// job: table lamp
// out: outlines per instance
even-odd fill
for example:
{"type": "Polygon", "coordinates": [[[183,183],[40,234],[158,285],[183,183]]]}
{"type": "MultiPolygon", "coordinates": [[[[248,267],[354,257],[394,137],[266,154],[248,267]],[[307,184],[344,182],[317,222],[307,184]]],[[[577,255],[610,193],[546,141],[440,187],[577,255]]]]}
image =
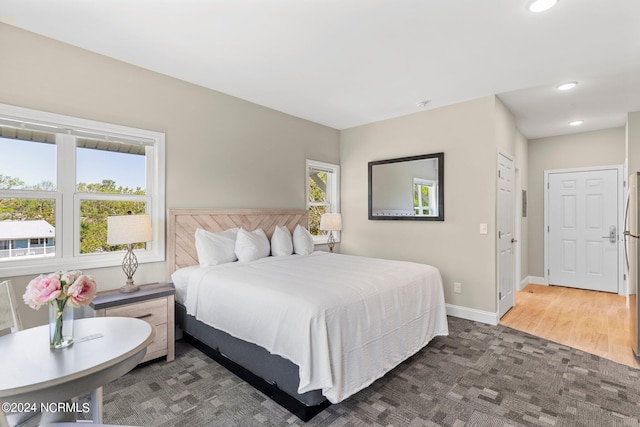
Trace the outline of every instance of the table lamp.
{"type": "Polygon", "coordinates": [[[127,245],[127,250],[122,265],[123,270],[127,278],[126,284],[120,288],[120,292],[125,293],[135,292],[139,289],[137,285],[134,285],[133,276],[138,266],[137,259],[133,251],[133,244],[137,243],[148,242],[153,239],[150,219],[149,215],[144,214],[140,215],[131,215],[112,216],[108,216],[108,222],[107,245],[127,245]]]}
{"type": "Polygon", "coordinates": [[[339,213],[326,213],[321,216],[319,229],[323,231],[329,231],[328,243],[327,243],[331,253],[333,252],[333,248],[335,244],[335,238],[332,231],[339,231],[342,229],[341,214],[339,213]]]}

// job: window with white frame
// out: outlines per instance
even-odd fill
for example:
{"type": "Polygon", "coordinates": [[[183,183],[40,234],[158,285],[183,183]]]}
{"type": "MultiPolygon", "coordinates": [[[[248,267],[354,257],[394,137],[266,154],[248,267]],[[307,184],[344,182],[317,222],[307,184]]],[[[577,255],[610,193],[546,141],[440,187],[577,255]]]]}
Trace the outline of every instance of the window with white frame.
{"type": "Polygon", "coordinates": [[[151,216],[154,240],[134,246],[139,263],[163,261],[164,254],[164,134],[150,131],[82,119],[0,104],[0,276],[38,273],[63,269],[77,269],[120,265],[123,247],[107,245],[107,216],[146,213],[151,216]]]}
{"type": "Polygon", "coordinates": [[[413,200],[415,215],[418,216],[436,216],[438,211],[437,206],[437,200],[436,196],[437,192],[437,182],[433,180],[429,180],[413,177],[413,200]]]}
{"type": "MultiPolygon", "coordinates": [[[[306,160],[307,196],[307,208],[309,212],[309,230],[314,239],[315,243],[326,243],[327,239],[326,232],[319,230],[321,214],[328,213],[339,213],[339,198],[340,177],[338,165],[310,160],[306,160]]],[[[340,231],[333,234],[338,242],[340,238],[340,231]]]]}

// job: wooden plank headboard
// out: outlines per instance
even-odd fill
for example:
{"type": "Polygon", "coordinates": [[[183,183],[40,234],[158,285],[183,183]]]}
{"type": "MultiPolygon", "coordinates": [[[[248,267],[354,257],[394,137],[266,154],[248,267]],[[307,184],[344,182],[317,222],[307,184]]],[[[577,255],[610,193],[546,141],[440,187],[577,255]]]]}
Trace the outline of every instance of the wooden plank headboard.
{"type": "Polygon", "coordinates": [[[257,228],[262,228],[270,239],[276,225],[287,227],[292,233],[298,224],[307,227],[309,213],[305,210],[270,210],[248,209],[224,210],[200,209],[168,209],[168,227],[167,231],[168,251],[168,277],[176,270],[186,266],[199,264],[195,244],[195,232],[198,227],[213,232],[223,231],[230,228],[239,227],[251,231],[257,228]]]}

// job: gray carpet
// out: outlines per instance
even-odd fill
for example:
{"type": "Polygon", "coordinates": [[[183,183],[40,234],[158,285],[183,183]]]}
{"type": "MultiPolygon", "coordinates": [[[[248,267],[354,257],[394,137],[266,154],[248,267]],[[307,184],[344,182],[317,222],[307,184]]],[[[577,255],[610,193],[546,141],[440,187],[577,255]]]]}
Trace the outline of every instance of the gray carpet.
{"type": "Polygon", "coordinates": [[[160,361],[138,368],[104,388],[105,423],[141,426],[385,426],[503,426],[507,425],[548,426],[640,426],[640,371],[581,351],[501,326],[496,327],[449,317],[450,336],[435,338],[428,346],[371,386],[339,404],[333,405],[305,424],[187,343],[177,342],[175,362],[160,361]]]}

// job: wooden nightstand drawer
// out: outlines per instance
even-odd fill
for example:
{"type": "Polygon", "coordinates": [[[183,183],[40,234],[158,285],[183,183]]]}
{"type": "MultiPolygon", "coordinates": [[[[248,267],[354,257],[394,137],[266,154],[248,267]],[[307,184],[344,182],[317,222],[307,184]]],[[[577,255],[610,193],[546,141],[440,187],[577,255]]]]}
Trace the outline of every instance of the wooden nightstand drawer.
{"type": "Polygon", "coordinates": [[[153,353],[164,350],[166,354],[167,342],[167,329],[166,325],[161,325],[158,327],[156,327],[156,335],[154,339],[151,344],[147,347],[147,356],[153,353]]]}
{"type": "Polygon", "coordinates": [[[146,356],[141,360],[143,362],[165,356],[168,362],[175,358],[174,311],[174,302],[175,288],[170,285],[158,283],[140,286],[140,290],[129,294],[120,293],[118,290],[99,292],[90,305],[95,311],[95,315],[99,317],[130,317],[142,319],[154,326],[156,330],[155,338],[147,348],[146,356]]]}
{"type": "Polygon", "coordinates": [[[144,320],[153,325],[161,325],[167,323],[167,299],[165,298],[164,298],[138,303],[129,304],[117,307],[109,308],[105,310],[105,316],[122,317],[134,317],[144,320]]]}

